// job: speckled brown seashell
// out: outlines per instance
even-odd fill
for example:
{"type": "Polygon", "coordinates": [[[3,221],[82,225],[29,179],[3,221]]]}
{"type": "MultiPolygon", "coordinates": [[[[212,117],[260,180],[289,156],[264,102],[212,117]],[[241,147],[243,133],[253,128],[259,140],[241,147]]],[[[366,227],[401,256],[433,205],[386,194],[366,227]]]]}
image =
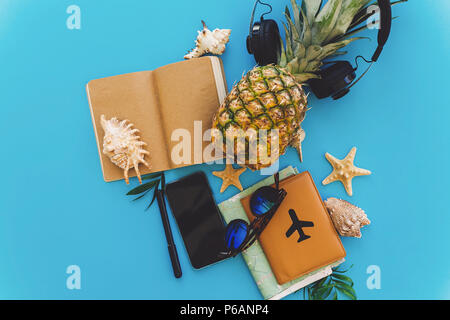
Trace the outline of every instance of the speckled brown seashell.
{"type": "Polygon", "coordinates": [[[324,203],[329,212],[333,222],[334,226],[341,236],[344,236],[361,238],[361,233],[360,229],[364,226],[370,224],[370,221],[364,211],[360,208],[344,200],[339,199],[331,197],[327,199],[324,203]]]}

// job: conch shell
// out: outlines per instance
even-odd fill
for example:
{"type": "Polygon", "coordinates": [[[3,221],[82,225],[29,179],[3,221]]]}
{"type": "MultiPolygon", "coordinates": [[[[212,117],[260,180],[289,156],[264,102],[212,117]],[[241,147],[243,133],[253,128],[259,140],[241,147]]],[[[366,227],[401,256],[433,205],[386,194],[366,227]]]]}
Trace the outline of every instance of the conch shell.
{"type": "Polygon", "coordinates": [[[128,172],[130,168],[134,168],[140,183],[142,183],[142,181],[138,167],[141,162],[150,169],[150,165],[144,160],[145,155],[149,155],[149,152],[143,148],[147,144],[140,140],[140,136],[136,134],[140,131],[137,129],[133,129],[133,124],[127,120],[119,121],[114,117],[109,120],[106,120],[105,116],[101,114],[101,125],[105,133],[103,141],[103,153],[108,156],[113,163],[124,170],[124,177],[127,184],[129,184],[128,172]]]}
{"type": "Polygon", "coordinates": [[[212,32],[208,29],[204,21],[202,20],[203,27],[203,31],[198,31],[198,35],[196,41],[195,40],[196,46],[191,52],[184,56],[185,59],[190,59],[202,56],[203,55],[209,53],[216,55],[221,55],[225,50],[225,46],[228,42],[231,31],[230,29],[214,29],[212,32]]]}
{"type": "Polygon", "coordinates": [[[345,236],[361,238],[361,233],[360,228],[371,223],[364,211],[360,208],[344,200],[333,198],[329,198],[325,201],[325,205],[328,210],[333,222],[334,226],[341,236],[345,236]]]}

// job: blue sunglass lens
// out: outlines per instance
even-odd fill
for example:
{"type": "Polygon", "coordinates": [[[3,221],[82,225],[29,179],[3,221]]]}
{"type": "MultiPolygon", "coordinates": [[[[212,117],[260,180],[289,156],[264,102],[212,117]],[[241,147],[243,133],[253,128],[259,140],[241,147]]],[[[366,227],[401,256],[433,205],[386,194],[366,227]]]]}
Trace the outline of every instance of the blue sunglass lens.
{"type": "Polygon", "coordinates": [[[225,237],[227,249],[230,250],[235,250],[239,248],[242,244],[246,238],[248,231],[248,225],[245,221],[241,220],[233,220],[228,224],[225,237]]]}
{"type": "Polygon", "coordinates": [[[257,216],[264,215],[274,207],[276,203],[277,199],[277,191],[270,187],[264,187],[257,190],[252,196],[250,200],[250,207],[253,214],[257,216]]]}

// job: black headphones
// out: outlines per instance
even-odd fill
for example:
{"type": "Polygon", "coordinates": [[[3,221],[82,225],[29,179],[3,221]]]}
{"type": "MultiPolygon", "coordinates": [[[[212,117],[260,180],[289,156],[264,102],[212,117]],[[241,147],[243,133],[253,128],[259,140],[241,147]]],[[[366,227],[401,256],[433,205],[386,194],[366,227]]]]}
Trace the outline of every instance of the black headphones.
{"type": "MultiPolygon", "coordinates": [[[[325,63],[319,71],[320,79],[312,79],[308,81],[311,91],[320,99],[331,96],[335,100],[344,96],[349,92],[351,87],[357,83],[369,70],[373,63],[377,61],[390,34],[392,17],[390,0],[378,0],[378,4],[380,11],[380,27],[377,40],[378,45],[371,59],[367,60],[360,56],[355,57],[356,68],[355,69],[349,61],[330,61],[325,63]],[[370,64],[362,75],[356,80],[356,71],[358,67],[357,60],[359,58],[370,64]]],[[[259,3],[270,7],[269,14],[273,8],[269,5],[257,0],[252,15],[250,29],[250,33],[247,39],[247,48],[249,53],[254,55],[256,60],[259,65],[264,65],[272,63],[277,63],[281,50],[280,36],[278,26],[274,20],[264,20],[263,17],[266,13],[261,16],[261,21],[253,24],[254,15],[257,4],[259,3]]]]}

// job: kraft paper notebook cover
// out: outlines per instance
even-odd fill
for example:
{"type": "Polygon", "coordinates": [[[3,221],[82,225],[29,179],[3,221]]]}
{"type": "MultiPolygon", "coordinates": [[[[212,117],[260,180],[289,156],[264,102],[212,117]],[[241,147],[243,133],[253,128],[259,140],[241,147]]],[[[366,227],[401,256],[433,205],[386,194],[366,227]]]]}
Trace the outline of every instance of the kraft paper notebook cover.
{"type": "MultiPolygon", "coordinates": [[[[277,300],[295,292],[300,289],[331,274],[332,268],[342,263],[344,259],[338,261],[313,271],[284,284],[279,284],[274,276],[267,258],[258,241],[257,241],[249,248],[240,254],[247,265],[250,272],[260,292],[264,299],[277,300]]],[[[241,219],[248,221],[246,213],[242,205],[240,200],[250,195],[260,187],[273,184],[274,180],[273,176],[270,176],[257,183],[218,205],[226,223],[234,219],[241,219]]],[[[281,180],[299,173],[295,167],[290,166],[279,171],[281,180]]]]}
{"type": "MultiPolygon", "coordinates": [[[[142,174],[161,171],[196,163],[211,161],[213,159],[202,159],[202,151],[208,143],[202,139],[204,131],[211,127],[212,117],[226,96],[227,88],[221,60],[217,57],[208,56],[175,63],[150,71],[144,71],[93,80],[87,84],[87,91],[102,170],[105,181],[111,181],[123,179],[123,170],[113,164],[107,156],[102,153],[104,132],[100,124],[100,117],[103,113],[107,119],[115,117],[121,120],[127,119],[139,130],[142,141],[148,143],[146,148],[150,153],[150,157],[145,156],[151,165],[151,170],[142,165],[139,167],[142,174]],[[190,158],[190,163],[174,163],[171,157],[172,147],[180,142],[171,140],[174,129],[186,129],[190,133],[192,144],[190,158]],[[194,121],[202,121],[202,130],[194,135],[194,121]],[[199,144],[194,143],[194,137],[201,140],[199,144]]],[[[135,171],[130,169],[130,177],[135,176],[135,171]]]]}
{"type": "MultiPolygon", "coordinates": [[[[286,189],[287,195],[277,211],[259,238],[260,243],[273,271],[278,283],[283,284],[319,268],[340,260],[344,258],[346,254],[342,244],[319,194],[309,172],[306,171],[280,182],[280,188],[286,189]],[[298,224],[293,223],[298,220],[298,224]]],[[[250,196],[240,200],[250,221],[255,217],[250,213],[250,196]]]]}

